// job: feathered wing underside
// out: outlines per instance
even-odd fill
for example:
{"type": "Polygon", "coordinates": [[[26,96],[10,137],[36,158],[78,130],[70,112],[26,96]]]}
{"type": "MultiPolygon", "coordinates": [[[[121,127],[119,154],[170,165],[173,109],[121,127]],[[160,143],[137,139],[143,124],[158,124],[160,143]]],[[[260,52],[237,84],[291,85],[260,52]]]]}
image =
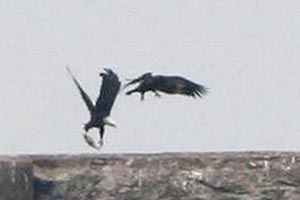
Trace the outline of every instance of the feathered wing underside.
{"type": "Polygon", "coordinates": [[[90,98],[87,94],[83,89],[75,77],[72,73],[69,67],[67,65],[67,70],[71,77],[73,81],[77,87],[79,91],[81,96],[85,103],[90,113],[93,111],[94,107],[93,103],[90,98]]]}
{"type": "Polygon", "coordinates": [[[101,73],[100,76],[102,76],[102,83],[100,91],[100,94],[96,102],[95,110],[103,117],[105,117],[109,116],[117,95],[120,89],[121,84],[117,75],[110,69],[104,69],[106,73],[101,73]]]}

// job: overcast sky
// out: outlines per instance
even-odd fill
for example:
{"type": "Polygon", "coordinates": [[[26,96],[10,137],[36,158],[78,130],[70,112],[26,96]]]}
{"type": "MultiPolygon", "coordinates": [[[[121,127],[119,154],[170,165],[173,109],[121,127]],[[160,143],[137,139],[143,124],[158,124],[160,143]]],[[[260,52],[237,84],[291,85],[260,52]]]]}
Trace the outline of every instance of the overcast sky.
{"type": "Polygon", "coordinates": [[[98,96],[101,78],[97,74],[105,67],[110,67],[119,74],[121,81],[138,76],[146,72],[169,75],[181,75],[211,88],[209,94],[203,99],[164,95],[159,99],[148,93],[144,102],[140,102],[138,95],[126,96],[122,90],[112,110],[112,118],[118,123],[118,129],[107,128],[104,137],[105,144],[101,151],[107,152],[221,151],[252,150],[300,150],[300,24],[300,1],[296,0],[283,1],[231,0],[173,0],[132,0],[128,1],[122,0],[56,0],[42,1],[0,0],[0,84],[1,88],[0,109],[0,154],[19,153],[78,153],[97,152],[86,145],[82,137],[82,126],[89,118],[87,110],[64,67],[68,64],[85,89],[94,100],[98,96]]]}

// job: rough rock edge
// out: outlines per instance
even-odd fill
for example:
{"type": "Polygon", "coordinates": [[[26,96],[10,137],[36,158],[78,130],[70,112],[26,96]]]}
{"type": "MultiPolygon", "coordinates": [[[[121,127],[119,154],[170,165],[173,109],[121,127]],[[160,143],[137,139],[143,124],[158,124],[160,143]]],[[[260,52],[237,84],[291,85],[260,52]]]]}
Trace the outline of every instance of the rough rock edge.
{"type": "Polygon", "coordinates": [[[34,188],[34,199],[41,200],[76,199],[107,199],[111,200],[134,199],[162,199],[225,200],[271,200],[282,199],[295,200],[300,198],[300,152],[236,152],[214,153],[194,153],[171,153],[149,154],[114,154],[40,155],[0,156],[0,163],[15,162],[30,164],[34,174],[32,180],[34,188]]]}

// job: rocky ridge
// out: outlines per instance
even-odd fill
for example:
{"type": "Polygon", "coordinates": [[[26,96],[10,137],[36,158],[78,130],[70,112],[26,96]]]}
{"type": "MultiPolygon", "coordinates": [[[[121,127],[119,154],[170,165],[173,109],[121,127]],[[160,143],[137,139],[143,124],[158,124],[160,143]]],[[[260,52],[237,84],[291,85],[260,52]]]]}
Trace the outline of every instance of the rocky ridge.
{"type": "MultiPolygon", "coordinates": [[[[94,200],[102,199],[113,200],[136,200],[140,199],[153,200],[159,199],[166,200],[177,199],[190,200],[300,200],[300,154],[292,152],[237,152],[235,153],[174,153],[152,154],[115,154],[63,155],[50,155],[22,156],[0,160],[1,171],[0,178],[0,189],[1,195],[10,195],[18,185],[17,191],[28,194],[22,196],[22,200],[32,199],[41,200],[83,200],[87,199],[94,200]]],[[[18,200],[20,196],[10,197],[5,198],[18,200]]]]}

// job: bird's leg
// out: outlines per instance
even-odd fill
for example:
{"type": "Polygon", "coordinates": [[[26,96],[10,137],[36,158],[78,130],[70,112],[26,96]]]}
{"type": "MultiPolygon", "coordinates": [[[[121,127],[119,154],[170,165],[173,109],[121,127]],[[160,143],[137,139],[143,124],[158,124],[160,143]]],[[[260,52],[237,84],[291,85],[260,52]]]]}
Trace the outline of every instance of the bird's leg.
{"type": "Polygon", "coordinates": [[[103,140],[104,130],[104,126],[100,127],[99,131],[100,139],[98,143],[100,147],[103,146],[103,140]]]}
{"type": "Polygon", "coordinates": [[[155,97],[161,98],[161,96],[156,90],[153,91],[155,95],[155,97]]]}
{"type": "Polygon", "coordinates": [[[139,100],[144,101],[145,97],[144,96],[144,92],[141,92],[141,99],[139,100]]]}

